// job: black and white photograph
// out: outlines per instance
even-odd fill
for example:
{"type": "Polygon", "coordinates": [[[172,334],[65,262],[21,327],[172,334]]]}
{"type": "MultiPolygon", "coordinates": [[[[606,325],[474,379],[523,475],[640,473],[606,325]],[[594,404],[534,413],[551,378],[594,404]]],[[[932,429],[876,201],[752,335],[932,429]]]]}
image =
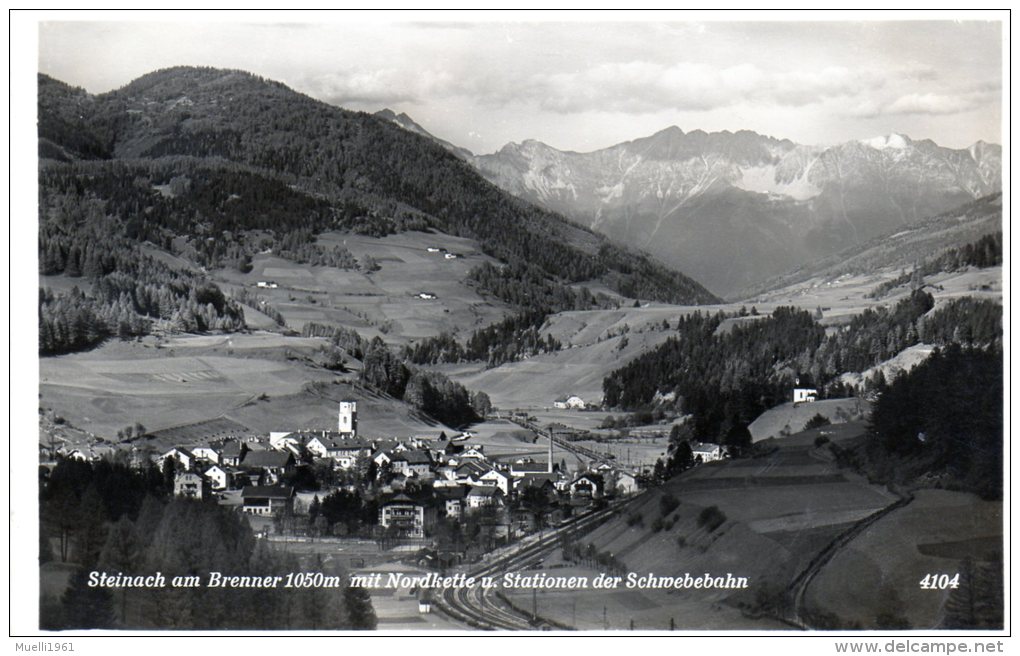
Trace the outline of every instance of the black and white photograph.
{"type": "Polygon", "coordinates": [[[1008,11],[805,14],[784,12],[534,14],[514,12],[106,12],[33,12],[15,27],[30,32],[28,87],[11,95],[32,116],[11,161],[27,184],[13,187],[11,286],[22,289],[15,351],[36,374],[13,401],[11,527],[27,617],[11,633],[59,641],[82,635],[383,635],[832,636],[838,652],[873,641],[880,651],[938,651],[916,639],[964,635],[994,651],[1009,634],[1009,507],[1007,423],[1008,227],[1008,11]]]}

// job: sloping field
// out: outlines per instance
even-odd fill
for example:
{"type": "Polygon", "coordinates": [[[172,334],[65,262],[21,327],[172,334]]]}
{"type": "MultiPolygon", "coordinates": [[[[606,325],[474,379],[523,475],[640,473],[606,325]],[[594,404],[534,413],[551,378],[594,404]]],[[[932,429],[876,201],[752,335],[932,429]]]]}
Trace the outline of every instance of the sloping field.
{"type": "MultiPolygon", "coordinates": [[[[603,604],[634,615],[636,623],[665,628],[671,617],[679,628],[780,628],[779,624],[754,620],[734,612],[734,607],[753,607],[758,595],[783,590],[829,542],[854,522],[895,502],[896,496],[838,468],[826,460],[809,435],[776,441],[780,448],[767,456],[751,460],[727,461],[700,466],[637,498],[618,516],[578,540],[582,545],[593,544],[599,552],[609,552],[624,563],[627,572],[673,576],[709,574],[716,576],[746,576],[750,582],[747,590],[639,590],[641,604],[628,597],[636,591],[603,592],[603,604]],[[716,522],[708,521],[701,514],[712,505],[719,509],[716,522]],[[672,507],[663,503],[666,494],[677,500],[672,507]]],[[[547,561],[546,568],[557,566],[559,555],[547,561]]]]}
{"type": "Polygon", "coordinates": [[[866,401],[856,398],[832,399],[796,404],[789,402],[766,411],[751,423],[748,428],[755,442],[772,437],[777,437],[802,431],[806,423],[817,414],[827,417],[834,423],[860,418],[869,411],[869,405],[866,401]]]}
{"type": "Polygon", "coordinates": [[[879,520],[835,556],[819,573],[808,588],[806,599],[810,609],[834,614],[846,623],[857,622],[865,629],[875,627],[876,616],[880,610],[902,613],[914,629],[930,629],[938,627],[942,619],[943,606],[949,595],[950,590],[923,590],[918,583],[928,574],[953,574],[964,571],[964,559],[987,562],[1003,555],[1003,519],[1001,502],[983,501],[971,494],[941,490],[919,490],[914,501],[879,520]],[[890,596],[899,599],[899,604],[889,601],[890,596]],[[886,608],[891,604],[899,608],[886,608]]]}
{"type": "Polygon", "coordinates": [[[268,254],[255,256],[251,273],[244,274],[234,271],[217,272],[216,277],[224,283],[248,288],[279,310],[290,328],[300,331],[306,322],[331,323],[355,328],[367,338],[380,336],[390,344],[401,344],[447,332],[465,336],[476,329],[499,320],[508,312],[506,306],[499,301],[481,296],[466,281],[470,270],[483,262],[497,263],[480,252],[473,241],[440,233],[407,232],[381,238],[335,233],[320,235],[318,243],[328,249],[334,246],[345,246],[360,263],[370,256],[379,264],[379,270],[372,273],[296,263],[268,254]],[[428,247],[442,248],[459,256],[455,259],[446,259],[444,252],[428,253],[428,247]],[[275,289],[257,288],[258,281],[274,281],[280,286],[275,289]],[[418,295],[426,292],[436,295],[435,299],[421,299],[418,295]]]}
{"type": "Polygon", "coordinates": [[[341,383],[335,374],[286,356],[316,349],[321,341],[270,334],[230,336],[231,347],[222,342],[224,335],[173,339],[163,348],[152,348],[153,339],[143,343],[110,342],[91,352],[40,359],[40,406],[51,410],[81,429],[112,440],[126,426],[141,422],[150,432],[187,426],[223,416],[257,432],[308,428],[335,429],[337,400],[350,397],[359,400],[359,424],[366,435],[438,434],[443,429],[410,412],[405,404],[341,383]],[[314,389],[307,385],[317,381],[327,384],[314,389]]]}
{"type": "MultiPolygon", "coordinates": [[[[881,284],[899,277],[903,272],[902,268],[878,270],[865,274],[844,274],[828,278],[813,278],[753,297],[745,302],[756,304],[759,310],[780,305],[792,305],[810,310],[823,309],[823,317],[828,320],[860,313],[865,309],[878,303],[892,305],[912,293],[909,284],[898,287],[878,301],[868,296],[881,284]]],[[[992,267],[987,269],[943,273],[925,278],[927,289],[937,300],[969,295],[997,300],[1002,298],[1002,267],[992,267]]]]}
{"type": "Polygon", "coordinates": [[[568,394],[576,394],[589,403],[600,403],[602,398],[602,380],[612,371],[668,338],[667,332],[628,333],[626,347],[619,349],[621,338],[616,337],[582,347],[569,348],[553,353],[543,354],[518,362],[508,363],[492,369],[483,369],[478,365],[441,367],[447,374],[470,389],[487,392],[496,408],[551,408],[555,399],[568,394]]]}

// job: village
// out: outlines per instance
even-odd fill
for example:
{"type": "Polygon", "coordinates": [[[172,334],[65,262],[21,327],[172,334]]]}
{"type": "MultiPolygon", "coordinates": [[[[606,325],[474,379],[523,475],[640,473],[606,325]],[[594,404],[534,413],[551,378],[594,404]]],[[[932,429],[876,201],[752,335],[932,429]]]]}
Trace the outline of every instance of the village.
{"type": "MultiPolygon", "coordinates": [[[[336,430],[296,430],[209,440],[177,445],[160,452],[122,448],[134,468],[157,467],[174,496],[232,507],[244,515],[260,538],[349,538],[375,540],[380,549],[428,549],[442,566],[477,560],[481,554],[620,498],[638,493],[648,468],[629,467],[570,443],[570,430],[552,425],[546,432],[535,427],[536,442],[547,441],[547,457],[490,455],[469,430],[449,437],[369,438],[359,432],[357,400],[339,402],[336,430]],[[450,527],[477,526],[473,534],[449,538],[450,527]],[[571,466],[556,453],[572,455],[571,466]]],[[[43,455],[43,468],[54,456],[84,461],[115,457],[108,446],[43,455]]],[[[701,463],[723,458],[723,450],[718,444],[694,444],[695,457],[701,463]]],[[[555,408],[583,409],[583,401],[575,396],[555,400],[555,408]]],[[[522,426],[530,426],[526,412],[507,417],[522,426]]]]}

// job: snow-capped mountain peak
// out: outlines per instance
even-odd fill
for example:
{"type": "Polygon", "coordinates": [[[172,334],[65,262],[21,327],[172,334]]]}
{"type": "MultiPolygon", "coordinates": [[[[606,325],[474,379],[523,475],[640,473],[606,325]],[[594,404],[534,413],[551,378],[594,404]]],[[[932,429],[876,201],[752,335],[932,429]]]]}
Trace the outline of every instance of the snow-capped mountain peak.
{"type": "Polygon", "coordinates": [[[892,149],[899,150],[909,147],[910,141],[908,137],[895,133],[890,133],[889,135],[872,137],[873,138],[861,140],[861,143],[878,150],[892,149]]]}

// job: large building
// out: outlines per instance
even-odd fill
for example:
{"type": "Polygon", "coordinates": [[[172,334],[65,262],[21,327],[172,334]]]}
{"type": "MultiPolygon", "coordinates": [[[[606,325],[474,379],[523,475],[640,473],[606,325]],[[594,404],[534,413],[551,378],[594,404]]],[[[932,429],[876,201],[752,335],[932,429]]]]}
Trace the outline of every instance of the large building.
{"type": "Polygon", "coordinates": [[[425,509],[423,505],[414,501],[405,495],[399,494],[380,506],[379,515],[379,523],[383,528],[396,527],[402,537],[419,538],[424,537],[425,509]]]}

